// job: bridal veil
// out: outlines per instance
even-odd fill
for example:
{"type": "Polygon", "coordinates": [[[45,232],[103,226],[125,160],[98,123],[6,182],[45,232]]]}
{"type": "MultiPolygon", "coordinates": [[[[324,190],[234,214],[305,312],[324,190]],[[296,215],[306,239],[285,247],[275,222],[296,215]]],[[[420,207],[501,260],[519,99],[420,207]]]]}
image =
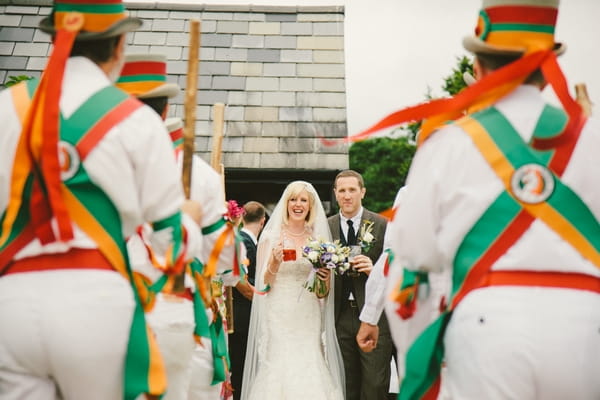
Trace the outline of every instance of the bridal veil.
{"type": "MultiPolygon", "coordinates": [[[[295,181],[288,185],[272,213],[270,218],[262,232],[258,243],[255,282],[256,289],[261,290],[265,288],[264,275],[271,251],[276,242],[280,240],[284,216],[287,211],[287,202],[290,192],[290,187],[300,182],[315,199],[311,212],[315,213],[314,225],[310,228],[312,237],[331,241],[331,236],[326,215],[317,192],[310,183],[302,181],[295,181]]],[[[265,298],[267,295],[255,295],[253,299],[242,387],[241,400],[247,400],[257,373],[265,357],[269,341],[265,311],[265,298]]],[[[335,385],[339,387],[341,392],[345,391],[343,362],[337,340],[335,329],[334,302],[334,276],[332,272],[330,282],[330,294],[323,300],[322,309],[322,340],[325,359],[335,385]]],[[[284,353],[280,357],[287,357],[284,353]]]]}

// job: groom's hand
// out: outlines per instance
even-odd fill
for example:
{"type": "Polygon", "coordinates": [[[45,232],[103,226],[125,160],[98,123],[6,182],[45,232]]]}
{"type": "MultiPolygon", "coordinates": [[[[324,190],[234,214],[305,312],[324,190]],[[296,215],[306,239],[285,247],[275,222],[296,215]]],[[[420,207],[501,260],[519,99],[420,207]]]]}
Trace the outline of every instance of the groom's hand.
{"type": "Polygon", "coordinates": [[[373,351],[376,347],[379,334],[379,327],[362,321],[359,330],[356,337],[357,344],[362,351],[367,353],[373,351]]]}
{"type": "Polygon", "coordinates": [[[246,280],[241,280],[236,284],[235,288],[247,299],[251,301],[252,301],[254,293],[253,288],[253,286],[246,280]]]}
{"type": "Polygon", "coordinates": [[[373,264],[371,259],[365,255],[357,255],[352,259],[351,263],[353,267],[356,271],[365,273],[366,275],[370,274],[373,268],[373,264]]]}

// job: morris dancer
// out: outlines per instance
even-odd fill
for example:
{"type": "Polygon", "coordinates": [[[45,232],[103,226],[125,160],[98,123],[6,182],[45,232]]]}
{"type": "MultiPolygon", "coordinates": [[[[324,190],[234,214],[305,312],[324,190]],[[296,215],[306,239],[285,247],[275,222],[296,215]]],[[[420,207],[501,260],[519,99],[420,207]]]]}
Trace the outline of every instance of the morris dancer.
{"type": "Polygon", "coordinates": [[[401,308],[411,308],[411,299],[417,298],[416,287],[427,279],[427,272],[452,271],[452,295],[440,317],[417,338],[407,354],[407,368],[399,399],[434,398],[439,386],[439,364],[445,360],[446,370],[442,384],[451,399],[600,399],[600,336],[597,329],[600,318],[600,191],[595,183],[600,173],[600,165],[593,161],[600,144],[600,123],[584,117],[580,106],[572,99],[556,57],[564,52],[565,46],[553,40],[558,10],[558,0],[484,0],[475,34],[463,40],[464,47],[475,54],[475,74],[478,81],[453,98],[432,104],[444,114],[429,113],[407,181],[407,190],[389,231],[396,262],[405,269],[397,294],[401,308]],[[547,105],[540,92],[548,82],[552,85],[564,108],[547,105]],[[465,108],[470,112],[464,117],[459,117],[465,108]]]}
{"type": "Polygon", "coordinates": [[[41,21],[40,28],[53,36],[53,51],[41,79],[22,83],[0,93],[0,119],[4,125],[0,139],[0,343],[0,391],[3,399],[134,399],[144,392],[159,397],[165,391],[166,381],[163,363],[152,335],[146,327],[141,300],[134,289],[125,241],[144,220],[152,225],[151,239],[157,254],[165,254],[165,272],[178,273],[196,252],[200,238],[197,225],[179,211],[183,204],[200,221],[200,208],[196,202],[184,203],[183,192],[164,126],[154,112],[112,85],[112,78],[117,77],[124,58],[125,34],[140,27],[141,19],[127,17],[121,0],[94,3],[88,0],[54,1],[52,13],[41,21]]]}
{"type": "MultiPolygon", "coordinates": [[[[221,389],[219,383],[227,379],[228,357],[224,343],[225,337],[220,320],[203,304],[210,301],[209,284],[203,279],[220,274],[229,285],[238,282],[233,272],[235,238],[233,229],[229,228],[223,217],[226,211],[220,175],[203,160],[193,155],[191,198],[201,202],[203,209],[201,223],[203,239],[202,251],[197,262],[192,265],[186,278],[186,292],[182,295],[176,296],[162,293],[157,296],[156,305],[148,317],[164,355],[169,379],[169,389],[166,399],[184,399],[188,398],[218,399],[221,389]],[[194,333],[198,343],[193,342],[194,333]],[[203,268],[212,271],[207,274],[203,268]]],[[[168,100],[180,93],[179,85],[167,83],[166,68],[166,56],[158,54],[132,54],[126,56],[126,61],[116,85],[133,95],[154,109],[165,121],[180,169],[182,165],[182,150],[183,124],[180,118],[168,118],[168,100]]],[[[138,237],[133,237],[129,244],[130,248],[137,248],[132,253],[132,262],[136,270],[144,276],[146,280],[154,283],[159,276],[158,271],[150,266],[146,248],[138,237]]]]}

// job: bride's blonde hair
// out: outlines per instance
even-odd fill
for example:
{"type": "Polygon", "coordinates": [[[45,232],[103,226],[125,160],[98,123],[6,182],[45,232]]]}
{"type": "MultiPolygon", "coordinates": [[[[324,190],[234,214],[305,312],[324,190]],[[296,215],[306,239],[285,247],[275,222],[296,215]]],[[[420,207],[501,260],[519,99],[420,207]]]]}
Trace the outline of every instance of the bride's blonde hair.
{"type": "Polygon", "coordinates": [[[309,211],[306,218],[306,223],[309,227],[313,226],[315,219],[314,205],[315,201],[315,197],[310,187],[306,183],[298,181],[294,181],[288,185],[285,191],[286,194],[284,200],[285,207],[285,211],[283,214],[283,223],[285,226],[288,222],[288,218],[287,205],[290,198],[298,196],[303,190],[308,194],[309,202],[309,211]]]}

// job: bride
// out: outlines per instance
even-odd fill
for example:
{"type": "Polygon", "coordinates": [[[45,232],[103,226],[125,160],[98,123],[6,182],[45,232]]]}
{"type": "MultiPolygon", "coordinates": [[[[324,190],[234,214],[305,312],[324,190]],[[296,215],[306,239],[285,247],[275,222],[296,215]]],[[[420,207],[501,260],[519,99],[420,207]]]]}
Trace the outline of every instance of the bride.
{"type": "MultiPolygon", "coordinates": [[[[257,289],[269,289],[265,296],[254,296],[252,308],[241,400],[273,399],[282,400],[343,400],[343,365],[335,334],[333,297],[326,293],[321,300],[302,286],[312,269],[310,262],[302,256],[302,249],[309,237],[331,240],[326,216],[317,193],[311,184],[301,181],[294,181],[287,186],[262,233],[258,244],[256,280],[257,289]],[[284,241],[294,243],[284,247],[295,247],[295,260],[283,256],[284,241]]],[[[317,277],[328,282],[329,292],[333,293],[333,279],[329,270],[321,269],[317,277]]]]}

